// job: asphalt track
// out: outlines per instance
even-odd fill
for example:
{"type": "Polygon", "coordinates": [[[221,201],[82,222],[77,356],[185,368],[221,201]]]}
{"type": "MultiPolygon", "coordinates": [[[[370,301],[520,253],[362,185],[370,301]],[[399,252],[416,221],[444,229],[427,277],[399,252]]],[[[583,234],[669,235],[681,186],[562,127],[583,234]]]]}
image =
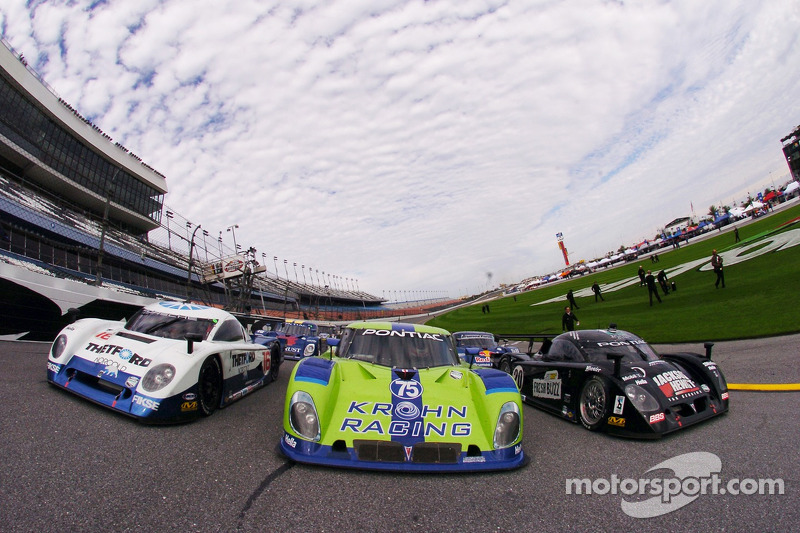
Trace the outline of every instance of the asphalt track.
{"type": "MultiPolygon", "coordinates": [[[[706,423],[654,441],[625,440],[591,432],[525,405],[524,409],[524,449],[532,459],[526,467],[510,472],[457,475],[418,475],[365,472],[304,466],[289,462],[275,450],[280,437],[284,396],[291,363],[284,366],[278,381],[204,420],[176,426],[145,426],[49,386],[45,379],[46,344],[2,341],[0,345],[0,445],[3,466],[0,473],[0,531],[143,531],[147,532],[234,531],[482,532],[511,531],[797,531],[800,526],[799,465],[800,392],[731,391],[731,412],[706,423]],[[784,481],[783,495],[703,494],[681,508],[654,518],[632,518],[622,511],[623,494],[566,494],[567,479],[612,480],[675,476],[671,471],[646,472],[661,462],[689,452],[710,452],[720,458],[722,481],[771,479],[784,481]]],[[[731,383],[799,383],[798,335],[765,339],[717,343],[712,354],[731,383]]],[[[703,351],[702,345],[656,346],[661,351],[703,351]]]]}

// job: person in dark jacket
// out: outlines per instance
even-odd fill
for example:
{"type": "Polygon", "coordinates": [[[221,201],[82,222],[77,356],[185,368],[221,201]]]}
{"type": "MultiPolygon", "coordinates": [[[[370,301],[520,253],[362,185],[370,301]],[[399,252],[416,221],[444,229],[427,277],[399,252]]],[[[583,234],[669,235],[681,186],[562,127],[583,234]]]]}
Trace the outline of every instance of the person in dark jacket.
{"type": "Polygon", "coordinates": [[[597,302],[598,298],[598,296],[601,301],[605,301],[601,293],[601,289],[598,283],[595,281],[591,288],[595,295],[595,301],[597,302]]]}
{"type": "Polygon", "coordinates": [[[659,303],[663,303],[658,293],[655,275],[654,277],[649,269],[645,278],[645,281],[648,289],[649,301],[651,307],[653,304],[653,296],[655,296],[659,303]]]}
{"type": "Polygon", "coordinates": [[[581,325],[576,315],[573,314],[570,307],[566,305],[565,312],[562,317],[562,331],[575,331],[575,325],[581,325]]]}
{"type": "Polygon", "coordinates": [[[667,275],[663,269],[657,274],[657,280],[663,291],[664,295],[667,295],[669,292],[669,286],[667,282],[667,275]]]}
{"type": "Polygon", "coordinates": [[[570,289],[566,295],[566,297],[570,305],[576,309],[580,309],[576,302],[574,296],[572,289],[570,289]]]}

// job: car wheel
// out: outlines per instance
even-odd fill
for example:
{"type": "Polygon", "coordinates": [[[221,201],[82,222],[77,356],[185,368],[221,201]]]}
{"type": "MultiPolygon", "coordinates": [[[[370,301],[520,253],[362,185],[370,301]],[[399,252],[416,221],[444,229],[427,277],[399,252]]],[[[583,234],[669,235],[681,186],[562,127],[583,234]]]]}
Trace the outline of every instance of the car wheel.
{"type": "Polygon", "coordinates": [[[207,416],[211,415],[220,405],[222,396],[222,373],[218,359],[214,356],[209,356],[203,363],[200,369],[198,380],[198,395],[199,405],[202,415],[207,416]]]}
{"type": "Polygon", "coordinates": [[[505,356],[503,356],[500,360],[498,367],[499,369],[500,370],[506,373],[511,374],[512,371],[509,357],[505,356]]]}
{"type": "Polygon", "coordinates": [[[588,429],[594,431],[600,428],[604,422],[608,411],[608,401],[609,395],[608,388],[604,381],[598,377],[593,377],[585,382],[580,394],[579,407],[579,415],[581,423],[588,429]]]}
{"type": "Polygon", "coordinates": [[[273,346],[270,352],[271,361],[270,376],[270,381],[274,382],[278,379],[279,373],[279,369],[281,364],[280,357],[279,347],[273,346]]]}

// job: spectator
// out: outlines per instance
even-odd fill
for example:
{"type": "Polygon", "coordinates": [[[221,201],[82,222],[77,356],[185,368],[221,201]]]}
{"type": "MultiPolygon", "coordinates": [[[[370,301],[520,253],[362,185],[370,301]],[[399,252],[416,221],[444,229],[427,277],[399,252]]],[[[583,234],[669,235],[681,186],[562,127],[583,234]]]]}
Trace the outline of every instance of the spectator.
{"type": "Polygon", "coordinates": [[[657,274],[657,280],[662,289],[665,296],[669,293],[669,287],[667,281],[667,275],[663,269],[657,274]]]}
{"type": "Polygon", "coordinates": [[[715,288],[719,288],[720,281],[722,284],[722,288],[725,288],[725,284],[723,268],[723,261],[722,257],[718,255],[716,250],[714,248],[712,255],[711,261],[710,261],[716,276],[715,288]]]}
{"type": "Polygon", "coordinates": [[[576,315],[573,314],[570,307],[566,305],[565,311],[562,317],[562,331],[575,331],[575,325],[581,325],[576,315]]]}
{"type": "Polygon", "coordinates": [[[576,302],[574,296],[572,289],[570,289],[566,295],[566,297],[570,305],[576,309],[580,309],[576,302]]]}
{"type": "Polygon", "coordinates": [[[658,293],[656,285],[656,278],[652,274],[650,270],[648,270],[645,280],[647,285],[650,305],[651,307],[653,304],[653,296],[655,296],[659,303],[663,303],[658,293]]]}
{"type": "Polygon", "coordinates": [[[595,281],[591,288],[595,295],[595,299],[596,303],[599,297],[601,301],[605,301],[601,293],[601,289],[598,283],[595,281]]]}

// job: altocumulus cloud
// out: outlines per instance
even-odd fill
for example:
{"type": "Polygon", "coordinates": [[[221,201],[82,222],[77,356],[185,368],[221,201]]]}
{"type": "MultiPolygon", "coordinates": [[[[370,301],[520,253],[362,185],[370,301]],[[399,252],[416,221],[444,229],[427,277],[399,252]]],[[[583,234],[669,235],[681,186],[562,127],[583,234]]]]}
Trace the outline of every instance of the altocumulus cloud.
{"type": "Polygon", "coordinates": [[[1,34],[66,101],[169,178],[168,206],[209,230],[239,224],[237,240],[267,253],[358,280],[361,290],[446,290],[452,297],[556,269],[563,263],[554,236],[563,231],[572,260],[587,259],[655,235],[657,228],[693,207],[702,215],[711,204],[729,204],[749,191],[789,179],[779,140],[800,122],[794,112],[800,62],[788,60],[797,47],[800,8],[795,0],[763,2],[713,0],[660,3],[511,1],[348,1],[178,0],[34,2],[7,0],[0,9],[1,34]]]}

